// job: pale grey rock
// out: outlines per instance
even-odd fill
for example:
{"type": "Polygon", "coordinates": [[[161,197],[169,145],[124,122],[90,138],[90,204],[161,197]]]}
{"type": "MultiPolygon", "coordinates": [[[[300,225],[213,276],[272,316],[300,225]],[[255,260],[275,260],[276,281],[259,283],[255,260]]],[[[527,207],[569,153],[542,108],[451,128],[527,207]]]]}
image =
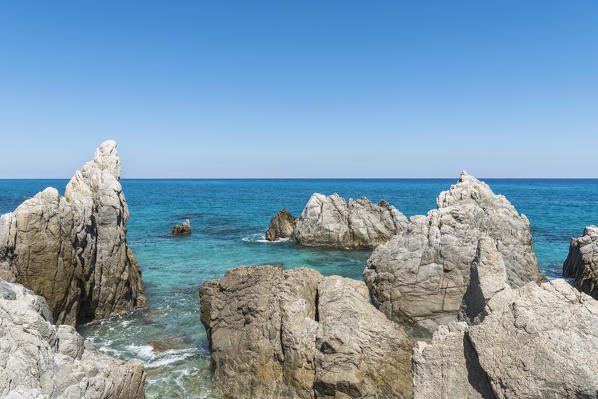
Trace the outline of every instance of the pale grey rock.
{"type": "MultiPolygon", "coordinates": [[[[563,279],[553,280],[539,285],[535,282],[531,282],[517,289],[513,289],[507,285],[501,287],[501,262],[497,257],[492,261],[492,248],[489,244],[486,261],[478,261],[477,268],[479,279],[471,278],[468,291],[479,291],[478,300],[486,305],[481,317],[472,318],[474,324],[452,322],[448,327],[440,326],[433,336],[431,343],[417,342],[412,359],[412,367],[414,375],[414,399],[453,398],[597,398],[598,391],[598,302],[575,289],[563,279]]],[[[470,304],[477,297],[471,296],[468,300],[470,304]]],[[[472,273],[476,272],[476,267],[471,267],[472,273]]]]}
{"type": "Polygon", "coordinates": [[[428,335],[440,324],[446,324],[454,319],[460,308],[462,298],[468,285],[470,266],[475,256],[479,239],[486,236],[494,240],[505,265],[508,283],[514,287],[519,287],[530,281],[541,281],[545,278],[539,271],[539,266],[533,251],[529,223],[525,215],[520,215],[504,196],[494,194],[486,184],[463,172],[457,184],[438,196],[437,209],[429,211],[427,216],[412,216],[404,233],[395,235],[391,240],[375,249],[368,261],[364,273],[364,279],[370,290],[373,303],[391,319],[406,325],[412,325],[414,334],[423,336],[428,335]]]}
{"type": "Polygon", "coordinates": [[[272,218],[268,230],[266,231],[265,238],[269,241],[275,241],[282,238],[290,238],[293,233],[296,223],[297,218],[293,217],[287,209],[283,209],[277,213],[277,215],[272,218]]]}
{"type": "Polygon", "coordinates": [[[582,236],[571,239],[570,247],[568,256],[563,265],[563,273],[564,277],[570,277],[575,279],[577,285],[582,291],[598,300],[598,227],[592,225],[586,227],[582,236]]]}
{"type": "Polygon", "coordinates": [[[222,279],[207,281],[200,287],[201,319],[207,331],[213,363],[215,387],[233,398],[409,398],[411,393],[410,354],[412,343],[400,327],[389,320],[369,303],[367,287],[361,282],[336,276],[326,277],[311,269],[284,270],[269,266],[230,268],[222,279]]]}
{"type": "Polygon", "coordinates": [[[21,285],[0,281],[0,292],[11,291],[10,295],[0,295],[0,397],[26,399],[32,398],[49,399],[144,399],[144,382],[146,377],[141,363],[135,361],[125,362],[100,353],[83,339],[72,326],[61,325],[55,328],[46,301],[21,285]]]}
{"type": "Polygon", "coordinates": [[[506,274],[506,270],[504,262],[496,247],[494,240],[488,237],[484,237],[479,240],[477,250],[476,257],[471,265],[470,272],[470,277],[468,287],[462,301],[459,317],[460,320],[464,320],[471,324],[476,324],[483,320],[486,314],[485,308],[495,295],[508,287],[506,274]]]}
{"type": "Polygon", "coordinates": [[[186,219],[182,224],[173,226],[172,230],[172,234],[175,235],[190,235],[192,232],[189,219],[186,219]]]}
{"type": "Polygon", "coordinates": [[[316,192],[311,197],[296,223],[292,238],[297,244],[306,246],[339,248],[362,249],[374,248],[390,239],[393,235],[401,233],[407,225],[407,220],[405,216],[382,199],[377,205],[370,202],[367,198],[363,197],[357,200],[349,199],[348,203],[336,193],[327,197],[316,192]]]}
{"type": "Polygon", "coordinates": [[[120,182],[120,161],[116,152],[116,143],[106,140],[96,152],[93,160],[85,164],[68,183],[64,196],[59,195],[56,189],[50,187],[24,202],[13,212],[0,216],[0,277],[10,281],[17,281],[47,299],[54,320],[59,324],[75,324],[79,322],[103,318],[113,314],[122,314],[146,303],[139,265],[126,243],[126,222],[130,216],[120,182]]]}

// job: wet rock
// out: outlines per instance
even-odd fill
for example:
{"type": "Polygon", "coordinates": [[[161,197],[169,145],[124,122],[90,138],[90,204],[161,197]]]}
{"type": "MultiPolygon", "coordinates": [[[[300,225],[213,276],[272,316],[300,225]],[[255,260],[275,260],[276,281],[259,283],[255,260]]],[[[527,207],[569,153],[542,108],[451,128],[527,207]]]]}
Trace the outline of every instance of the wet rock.
{"type": "Polygon", "coordinates": [[[336,276],[324,277],[316,271],[304,268],[287,270],[266,266],[230,268],[222,279],[206,281],[200,288],[201,308],[201,320],[207,330],[214,367],[214,383],[216,388],[234,398],[409,398],[411,393],[411,379],[409,365],[411,342],[399,326],[390,321],[370,304],[366,286],[361,282],[336,276]]]}
{"type": "Polygon", "coordinates": [[[437,209],[429,211],[427,216],[412,216],[404,233],[393,237],[390,241],[376,248],[368,260],[363,277],[370,290],[373,303],[390,318],[405,325],[413,326],[414,335],[428,336],[441,324],[446,324],[454,319],[460,308],[462,299],[468,285],[471,263],[475,257],[479,239],[486,236],[493,240],[505,265],[508,283],[514,287],[519,287],[530,281],[543,281],[544,277],[539,271],[539,266],[533,251],[529,223],[525,215],[520,215],[504,196],[494,194],[486,184],[463,172],[457,184],[438,196],[437,209]]]}
{"type": "Polygon", "coordinates": [[[268,230],[266,231],[265,238],[269,241],[275,241],[281,238],[287,238],[291,237],[295,227],[297,218],[293,217],[287,209],[283,209],[277,213],[277,215],[272,218],[268,230]]]}
{"type": "Polygon", "coordinates": [[[126,241],[126,222],[129,217],[128,207],[120,183],[120,160],[116,152],[116,143],[106,140],[96,152],[93,160],[85,164],[68,183],[63,197],[55,189],[48,188],[22,203],[14,212],[0,216],[0,277],[5,278],[11,277],[46,299],[56,323],[73,325],[79,322],[103,318],[113,314],[122,314],[146,304],[140,268],[126,241]]]}
{"type": "Polygon", "coordinates": [[[296,223],[292,238],[299,245],[318,247],[365,249],[373,248],[389,240],[393,235],[401,233],[407,225],[407,220],[405,216],[382,199],[377,205],[372,203],[365,197],[355,200],[349,199],[348,203],[336,193],[327,197],[321,194],[315,193],[311,197],[296,223]]]}
{"type": "Polygon", "coordinates": [[[175,235],[189,235],[191,234],[191,230],[190,223],[189,219],[186,219],[182,224],[173,226],[172,230],[172,234],[175,235]]]}
{"type": "Polygon", "coordinates": [[[80,336],[71,325],[53,326],[50,311],[45,300],[18,284],[13,284],[0,281],[0,286],[10,290],[12,295],[0,297],[0,397],[15,398],[40,398],[139,399],[144,398],[144,388],[145,374],[141,363],[136,361],[125,362],[100,353],[80,336]]]}
{"type": "Polygon", "coordinates": [[[188,340],[188,336],[182,331],[174,332],[166,335],[157,340],[148,341],[147,344],[153,348],[155,352],[161,353],[169,350],[178,349],[189,348],[188,340]]]}
{"type": "Polygon", "coordinates": [[[572,237],[568,256],[563,265],[563,275],[566,277],[571,277],[575,279],[577,285],[582,291],[598,300],[598,227],[592,225],[585,228],[583,235],[577,238],[572,237]]]}

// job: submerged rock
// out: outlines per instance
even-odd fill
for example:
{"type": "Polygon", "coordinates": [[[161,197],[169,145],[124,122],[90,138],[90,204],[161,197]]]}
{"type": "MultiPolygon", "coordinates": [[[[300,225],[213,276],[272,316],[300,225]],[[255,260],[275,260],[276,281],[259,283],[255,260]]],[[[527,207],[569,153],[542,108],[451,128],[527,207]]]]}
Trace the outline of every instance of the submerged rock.
{"type": "Polygon", "coordinates": [[[68,183],[64,198],[53,188],[48,188],[23,203],[13,212],[0,216],[0,276],[20,283],[45,298],[56,323],[73,325],[79,322],[107,317],[112,314],[121,314],[146,304],[140,267],[126,242],[126,222],[129,217],[128,207],[120,183],[120,162],[114,141],[105,141],[96,152],[94,159],[85,164],[68,183]]]}
{"type": "Polygon", "coordinates": [[[585,228],[583,235],[577,238],[572,237],[568,256],[563,265],[563,276],[575,278],[576,283],[581,290],[596,299],[598,299],[598,227],[592,225],[585,228]]]}
{"type": "Polygon", "coordinates": [[[533,249],[529,223],[525,215],[520,215],[504,196],[494,194],[486,184],[463,172],[457,184],[438,196],[437,209],[429,211],[427,216],[413,216],[403,234],[395,235],[391,240],[375,249],[368,261],[364,273],[364,279],[371,292],[373,303],[391,319],[414,326],[416,334],[427,335],[436,329],[439,324],[445,324],[454,319],[460,308],[462,298],[467,288],[471,264],[476,254],[479,238],[487,236],[494,241],[504,262],[508,283],[514,287],[519,287],[530,281],[543,281],[533,249]]]}
{"type": "Polygon", "coordinates": [[[191,234],[191,230],[190,223],[189,219],[186,219],[182,224],[173,226],[172,230],[172,234],[175,235],[189,235],[191,234]]]}
{"type": "Polygon", "coordinates": [[[222,279],[206,281],[200,288],[201,308],[201,320],[207,331],[213,363],[215,387],[233,398],[409,398],[411,393],[410,356],[411,342],[399,326],[390,321],[370,304],[366,286],[361,282],[336,276],[326,277],[311,269],[284,270],[267,266],[230,268],[222,279]]]}
{"type": "Polygon", "coordinates": [[[277,215],[272,218],[268,230],[266,231],[265,238],[269,241],[274,241],[281,238],[289,238],[292,234],[296,225],[296,218],[292,216],[290,212],[286,209],[283,209],[277,213],[277,215]]]}
{"type": "Polygon", "coordinates": [[[389,240],[393,235],[401,233],[407,225],[407,219],[403,214],[382,199],[377,205],[372,203],[365,197],[355,200],[349,199],[348,203],[336,193],[327,197],[321,194],[315,193],[311,197],[296,223],[292,238],[299,245],[318,247],[365,249],[373,248],[389,240]]]}
{"type": "Polygon", "coordinates": [[[53,326],[50,310],[44,299],[18,284],[8,283],[0,280],[0,397],[19,398],[37,398],[140,399],[144,398],[144,384],[146,376],[141,363],[137,361],[124,362],[99,352],[82,338],[71,325],[53,326]]]}
{"type": "MultiPolygon", "coordinates": [[[[431,343],[418,342],[415,347],[412,360],[414,381],[414,399],[446,398],[595,398],[598,394],[598,380],[595,375],[598,368],[598,303],[587,295],[576,290],[563,279],[555,280],[538,285],[533,281],[518,289],[510,288],[496,271],[501,269],[499,257],[494,264],[488,256],[487,261],[479,263],[471,269],[473,274],[477,270],[480,279],[471,278],[468,292],[485,293],[477,296],[479,301],[474,308],[483,308],[482,317],[473,317],[469,323],[453,322],[448,326],[440,326],[433,336],[431,343]]],[[[468,299],[471,307],[474,296],[468,299]]]]}

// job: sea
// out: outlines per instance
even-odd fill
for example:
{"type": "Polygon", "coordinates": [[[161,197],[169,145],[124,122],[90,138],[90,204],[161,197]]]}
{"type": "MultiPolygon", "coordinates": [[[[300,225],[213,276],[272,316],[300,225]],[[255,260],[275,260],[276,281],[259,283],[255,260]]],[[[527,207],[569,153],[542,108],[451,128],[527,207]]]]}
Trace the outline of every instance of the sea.
{"type": "MultiPolygon", "coordinates": [[[[426,213],[435,207],[438,194],[456,183],[456,179],[250,179],[229,180],[208,179],[122,179],[122,185],[130,210],[127,239],[141,266],[149,306],[122,317],[116,317],[78,327],[79,332],[101,351],[124,360],[137,359],[144,363],[147,373],[146,398],[220,398],[213,390],[207,338],[201,322],[198,288],[205,280],[221,278],[228,268],[243,265],[273,264],[285,268],[308,266],[326,275],[334,274],[361,280],[365,263],[371,252],[366,250],[341,250],[302,248],[288,241],[268,242],[263,238],[271,217],[283,208],[289,209],[294,216],[299,215],[312,193],[338,194],[348,199],[366,196],[373,201],[386,200],[407,216],[426,213]],[[171,227],[185,220],[190,219],[193,234],[187,237],[171,236],[171,227]]],[[[485,179],[494,192],[505,195],[514,206],[530,220],[535,252],[542,271],[550,278],[559,278],[571,238],[582,234],[585,226],[598,223],[598,179],[485,179]]],[[[63,193],[68,180],[0,180],[0,213],[12,211],[25,199],[52,185],[63,193]]]]}

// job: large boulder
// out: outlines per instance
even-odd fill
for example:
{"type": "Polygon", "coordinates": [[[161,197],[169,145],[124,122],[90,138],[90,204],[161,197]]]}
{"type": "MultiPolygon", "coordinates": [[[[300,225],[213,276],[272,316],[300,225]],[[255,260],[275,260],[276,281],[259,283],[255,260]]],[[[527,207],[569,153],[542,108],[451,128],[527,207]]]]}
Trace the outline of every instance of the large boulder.
{"type": "Polygon", "coordinates": [[[146,376],[141,363],[136,361],[124,362],[99,352],[79,335],[72,326],[65,325],[53,326],[50,311],[44,299],[18,284],[10,283],[0,280],[0,397],[17,399],[34,398],[58,399],[75,398],[98,399],[144,399],[144,384],[146,376]]]}
{"type": "MultiPolygon", "coordinates": [[[[480,279],[471,278],[468,292],[485,293],[477,296],[479,302],[476,310],[483,306],[483,312],[465,322],[452,322],[447,326],[440,326],[433,336],[431,343],[419,342],[415,346],[412,361],[414,384],[413,391],[415,399],[450,398],[598,398],[598,303],[588,295],[581,293],[561,278],[540,284],[531,282],[517,289],[509,288],[495,271],[502,269],[497,258],[497,263],[481,262],[471,269],[473,274],[477,270],[480,279]]],[[[467,300],[471,306],[474,296],[470,296],[467,300]]]]}
{"type": "Polygon", "coordinates": [[[598,227],[592,225],[585,228],[583,235],[580,237],[571,239],[570,247],[568,256],[563,265],[563,276],[568,277],[575,278],[576,283],[581,290],[596,299],[598,299],[598,227]]]}
{"type": "Polygon", "coordinates": [[[266,240],[270,241],[274,241],[281,238],[290,238],[294,230],[296,223],[297,218],[293,217],[287,209],[283,209],[277,213],[277,215],[272,218],[268,229],[265,235],[266,240]]]}
{"type": "Polygon", "coordinates": [[[401,233],[407,225],[407,219],[403,214],[382,199],[377,205],[372,203],[365,197],[355,200],[349,199],[348,203],[336,193],[327,197],[316,192],[311,197],[297,221],[292,238],[298,245],[317,247],[364,249],[374,248],[390,239],[393,235],[401,233]]]}
{"type": "Polygon", "coordinates": [[[0,217],[0,277],[21,283],[46,299],[54,321],[58,324],[75,324],[80,322],[103,318],[113,314],[121,314],[146,304],[140,267],[126,242],[126,222],[130,216],[120,182],[120,160],[117,155],[115,142],[106,140],[96,152],[93,160],[85,164],[68,183],[64,196],[59,195],[56,189],[48,188],[22,203],[15,211],[0,217]]]}
{"type": "Polygon", "coordinates": [[[412,345],[402,328],[390,321],[370,304],[367,287],[361,282],[336,276],[324,277],[314,270],[303,268],[287,270],[269,266],[230,268],[222,279],[206,281],[200,288],[201,308],[201,320],[207,331],[214,368],[214,385],[230,398],[409,398],[411,394],[410,353],[412,345]]]}
{"type": "Polygon", "coordinates": [[[439,195],[436,209],[429,211],[427,216],[413,216],[403,234],[395,235],[391,240],[375,249],[368,261],[364,273],[364,279],[371,292],[373,303],[391,319],[414,327],[413,334],[429,335],[440,324],[445,324],[454,319],[460,308],[462,298],[468,285],[470,266],[475,256],[479,238],[486,236],[494,241],[505,264],[508,283],[514,287],[519,287],[530,281],[543,281],[533,249],[528,219],[524,215],[520,215],[504,196],[494,194],[486,184],[463,172],[457,184],[439,195]]]}

